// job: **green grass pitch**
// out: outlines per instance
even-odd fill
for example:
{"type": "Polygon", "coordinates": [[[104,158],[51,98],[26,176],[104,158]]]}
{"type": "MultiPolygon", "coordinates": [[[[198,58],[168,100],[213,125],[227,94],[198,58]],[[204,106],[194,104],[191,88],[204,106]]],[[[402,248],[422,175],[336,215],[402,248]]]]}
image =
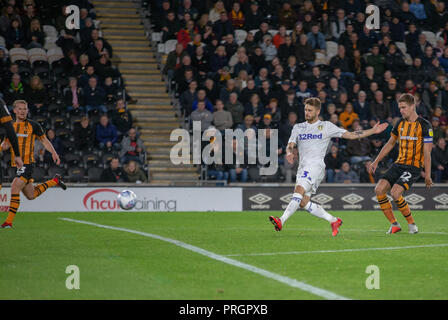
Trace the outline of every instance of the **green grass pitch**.
{"type": "Polygon", "coordinates": [[[0,299],[294,299],[323,299],[311,293],[188,250],[170,243],[140,235],[61,220],[62,217],[145,232],[184,242],[209,251],[334,293],[352,299],[448,299],[448,214],[444,212],[427,211],[413,212],[421,233],[408,235],[406,222],[399,212],[395,213],[404,230],[397,235],[385,235],[389,223],[380,211],[357,211],[331,212],[344,220],[339,236],[332,238],[329,224],[303,211],[295,213],[286,224],[283,231],[275,232],[268,220],[269,214],[280,215],[280,212],[255,212],[216,212],[138,213],[128,212],[104,213],[18,213],[12,229],[0,230],[0,299]],[[66,268],[69,264],[78,266],[80,273],[80,290],[66,289],[66,268]],[[366,289],[366,268],[370,265],[378,266],[380,274],[380,289],[366,289]],[[260,253],[285,253],[293,250],[294,254],[256,255],[260,253]],[[396,250],[364,250],[372,248],[386,248],[397,247],[396,250]]]}

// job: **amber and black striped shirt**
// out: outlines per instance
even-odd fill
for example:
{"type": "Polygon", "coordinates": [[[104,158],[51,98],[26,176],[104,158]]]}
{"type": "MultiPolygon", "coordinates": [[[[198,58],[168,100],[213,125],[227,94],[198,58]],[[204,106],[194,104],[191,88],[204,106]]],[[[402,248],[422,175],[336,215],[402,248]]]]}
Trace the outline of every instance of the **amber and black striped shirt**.
{"type": "MultiPolygon", "coordinates": [[[[40,124],[28,119],[22,122],[14,122],[13,125],[18,139],[20,152],[20,157],[22,158],[24,165],[31,164],[35,162],[34,157],[34,150],[35,138],[37,137],[41,140],[46,136],[40,124]]],[[[14,167],[16,166],[14,161],[15,155],[12,149],[11,152],[11,166],[14,167]]]]}
{"type": "Polygon", "coordinates": [[[394,127],[391,134],[394,138],[398,140],[399,150],[399,154],[395,163],[400,164],[413,166],[418,168],[422,168],[424,163],[424,143],[433,143],[433,132],[431,124],[426,120],[420,117],[419,116],[415,122],[410,122],[402,118],[394,127]]]}

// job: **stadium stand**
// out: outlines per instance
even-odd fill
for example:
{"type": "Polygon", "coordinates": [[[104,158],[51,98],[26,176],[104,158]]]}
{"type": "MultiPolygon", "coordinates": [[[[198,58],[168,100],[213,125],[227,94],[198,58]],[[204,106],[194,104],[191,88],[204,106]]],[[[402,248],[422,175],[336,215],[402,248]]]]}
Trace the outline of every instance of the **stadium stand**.
{"type": "MultiPolygon", "coordinates": [[[[335,139],[326,160],[331,171],[327,176],[327,182],[333,182],[336,178],[347,183],[351,180],[342,178],[349,175],[362,182],[374,183],[394,158],[397,152],[392,152],[385,165],[373,177],[365,170],[370,160],[374,158],[387,140],[392,127],[400,117],[397,100],[400,93],[414,93],[418,99],[417,113],[431,122],[440,139],[434,146],[434,158],[441,159],[446,155],[448,98],[448,20],[447,1],[422,1],[417,12],[404,1],[374,1],[380,8],[380,30],[370,30],[365,25],[366,20],[365,9],[370,1],[275,1],[259,0],[219,1],[169,0],[147,1],[141,3],[148,11],[152,44],[158,48],[157,57],[172,104],[176,107],[185,128],[191,129],[191,107],[202,89],[206,92],[205,102],[212,101],[212,112],[216,112],[216,100],[228,97],[234,91],[237,95],[237,103],[225,104],[225,109],[232,113],[234,129],[241,125],[243,117],[254,116],[256,128],[278,128],[283,136],[289,136],[292,126],[288,121],[289,112],[295,112],[297,121],[303,121],[303,99],[312,96],[319,97],[323,102],[322,118],[352,131],[357,125],[367,129],[379,121],[391,124],[385,133],[362,142],[363,152],[357,155],[358,148],[348,147],[345,141],[335,139]],[[259,95],[261,106],[253,109],[248,99],[255,94],[259,95]],[[278,101],[279,109],[268,107],[272,97],[278,101]],[[267,115],[273,119],[279,111],[281,120],[262,120],[267,115]],[[238,87],[229,86],[229,79],[237,79],[238,87]],[[244,111],[238,112],[237,106],[242,103],[244,111]],[[251,79],[255,80],[255,88],[249,86],[251,79]],[[291,91],[296,97],[286,98],[291,91]]],[[[291,181],[290,168],[284,168],[283,161],[285,146],[283,142],[279,156],[281,167],[273,177],[259,177],[244,169],[244,176],[238,175],[237,179],[251,181],[291,181]]],[[[200,168],[202,180],[228,180],[228,174],[216,174],[216,167],[203,164],[200,168]]],[[[448,179],[447,160],[442,163],[433,161],[434,178],[439,182],[448,179]]],[[[230,174],[235,181],[234,167],[218,169],[230,174]]]]}
{"type": "MultiPolygon", "coordinates": [[[[134,126],[145,140],[143,128],[146,124],[140,117],[146,112],[144,100],[146,92],[139,91],[134,79],[128,78],[129,83],[125,84],[123,74],[129,77],[134,72],[139,81],[145,81],[144,75],[156,75],[152,67],[144,65],[146,59],[151,60],[147,48],[142,48],[148,43],[137,13],[138,4],[132,1],[101,1],[79,0],[68,1],[48,0],[1,0],[0,5],[0,97],[4,98],[10,109],[14,100],[25,99],[29,102],[30,118],[40,123],[63,160],[62,166],[56,167],[40,143],[36,143],[35,150],[36,168],[34,172],[36,181],[47,179],[57,173],[61,174],[71,182],[101,182],[101,171],[108,168],[110,159],[119,155],[120,142],[128,133],[118,131],[116,148],[101,148],[94,135],[101,115],[117,113],[112,119],[112,126],[121,125],[123,121],[121,116],[138,118],[134,126]],[[68,14],[64,11],[69,4],[80,7],[80,30],[70,30],[65,26],[68,14]],[[119,108],[116,103],[121,99],[125,101],[119,108]],[[135,99],[139,99],[142,105],[136,105],[135,99]],[[87,125],[82,125],[84,116],[87,120],[87,125]]],[[[11,181],[15,173],[9,166],[10,152],[3,152],[2,168],[5,181],[11,181]]],[[[140,153],[142,160],[141,170],[148,176],[148,165],[144,148],[140,153]]]]}

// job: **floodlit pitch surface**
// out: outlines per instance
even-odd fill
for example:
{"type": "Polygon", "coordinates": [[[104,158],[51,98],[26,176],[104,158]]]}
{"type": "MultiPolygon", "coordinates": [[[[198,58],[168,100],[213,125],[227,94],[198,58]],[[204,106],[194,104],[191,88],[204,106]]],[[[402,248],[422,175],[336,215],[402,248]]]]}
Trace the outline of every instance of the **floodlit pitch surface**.
{"type": "Polygon", "coordinates": [[[0,299],[327,299],[448,299],[448,212],[422,211],[413,213],[421,233],[413,235],[407,233],[407,225],[400,213],[395,213],[404,230],[397,235],[386,235],[389,224],[382,213],[372,211],[332,212],[344,220],[339,236],[333,239],[328,223],[301,211],[290,218],[282,232],[275,232],[268,220],[269,215],[280,215],[281,212],[223,212],[133,213],[129,212],[103,213],[18,213],[13,229],[0,230],[0,299]],[[79,267],[80,290],[66,288],[66,268],[71,264],[79,267]],[[366,280],[369,276],[365,269],[372,264],[379,268],[379,289],[366,289],[366,280]]]}

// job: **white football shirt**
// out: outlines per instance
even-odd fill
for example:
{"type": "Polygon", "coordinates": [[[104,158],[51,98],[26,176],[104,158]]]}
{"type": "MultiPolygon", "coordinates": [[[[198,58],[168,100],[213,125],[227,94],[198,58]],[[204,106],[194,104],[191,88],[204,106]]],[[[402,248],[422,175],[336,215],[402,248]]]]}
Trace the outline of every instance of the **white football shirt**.
{"type": "Polygon", "coordinates": [[[347,130],[340,128],[328,121],[321,121],[319,120],[314,123],[303,122],[295,125],[292,130],[288,143],[292,142],[296,144],[298,148],[299,158],[299,169],[308,166],[314,167],[315,166],[320,166],[325,167],[324,159],[331,138],[340,138],[347,130]]]}

